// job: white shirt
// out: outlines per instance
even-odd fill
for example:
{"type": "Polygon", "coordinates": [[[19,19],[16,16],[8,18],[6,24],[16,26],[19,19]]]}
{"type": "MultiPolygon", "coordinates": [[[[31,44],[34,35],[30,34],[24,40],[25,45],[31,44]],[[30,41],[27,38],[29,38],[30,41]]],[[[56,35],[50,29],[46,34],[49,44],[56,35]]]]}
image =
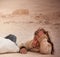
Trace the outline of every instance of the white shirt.
{"type": "Polygon", "coordinates": [[[11,40],[0,37],[0,53],[13,52],[18,52],[19,51],[19,47],[13,42],[11,40]]]}

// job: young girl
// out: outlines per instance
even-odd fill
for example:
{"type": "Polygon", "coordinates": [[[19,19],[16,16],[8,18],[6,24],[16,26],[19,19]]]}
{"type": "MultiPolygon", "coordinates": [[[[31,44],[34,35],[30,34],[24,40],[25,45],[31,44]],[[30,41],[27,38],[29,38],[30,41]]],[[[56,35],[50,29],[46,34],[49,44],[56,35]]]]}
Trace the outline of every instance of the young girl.
{"type": "Polygon", "coordinates": [[[35,32],[34,37],[31,41],[26,42],[26,43],[21,45],[20,48],[20,52],[23,53],[27,53],[28,50],[41,53],[44,54],[53,54],[54,50],[53,43],[52,43],[48,34],[48,32],[47,32],[43,29],[39,29],[35,32]]]}

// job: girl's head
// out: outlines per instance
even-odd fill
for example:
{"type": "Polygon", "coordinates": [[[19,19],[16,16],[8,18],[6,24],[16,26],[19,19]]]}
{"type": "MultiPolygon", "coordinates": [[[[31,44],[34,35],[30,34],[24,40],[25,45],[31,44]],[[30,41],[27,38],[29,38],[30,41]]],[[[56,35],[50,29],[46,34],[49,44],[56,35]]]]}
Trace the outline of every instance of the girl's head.
{"type": "Polygon", "coordinates": [[[43,34],[47,34],[47,31],[43,30],[45,29],[40,29],[40,27],[35,33],[34,35],[38,35],[39,37],[43,34]]]}
{"type": "Polygon", "coordinates": [[[54,52],[54,47],[53,43],[52,43],[47,30],[46,32],[44,29],[40,29],[40,28],[33,34],[35,35],[34,40],[37,41],[38,44],[38,40],[37,39],[43,34],[47,34],[45,35],[49,38],[48,39],[47,41],[52,45],[52,49],[51,54],[55,53],[54,52]]]}
{"type": "Polygon", "coordinates": [[[39,43],[38,39],[41,35],[46,33],[47,32],[43,29],[38,29],[34,34],[33,43],[34,48],[35,47],[39,46],[39,43]]]}

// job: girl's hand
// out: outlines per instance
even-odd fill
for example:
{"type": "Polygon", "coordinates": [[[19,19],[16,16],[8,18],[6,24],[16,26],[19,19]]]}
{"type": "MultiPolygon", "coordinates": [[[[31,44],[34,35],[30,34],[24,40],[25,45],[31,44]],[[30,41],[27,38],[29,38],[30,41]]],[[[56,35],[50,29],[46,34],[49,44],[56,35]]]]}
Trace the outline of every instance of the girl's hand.
{"type": "Polygon", "coordinates": [[[26,54],[27,52],[26,48],[22,48],[20,51],[21,54],[26,54]]]}

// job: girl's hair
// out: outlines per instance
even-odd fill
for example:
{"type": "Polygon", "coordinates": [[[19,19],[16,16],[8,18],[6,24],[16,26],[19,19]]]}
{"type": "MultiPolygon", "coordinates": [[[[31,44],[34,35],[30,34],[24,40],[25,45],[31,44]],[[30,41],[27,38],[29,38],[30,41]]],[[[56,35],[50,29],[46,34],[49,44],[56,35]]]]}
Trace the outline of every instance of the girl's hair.
{"type": "Polygon", "coordinates": [[[51,41],[50,37],[47,30],[46,32],[45,29],[42,28],[41,30],[40,28],[33,34],[36,35],[41,31],[45,32],[43,33],[46,34],[48,38],[48,42],[52,45],[52,49],[51,54],[54,54],[54,46],[52,42],[51,41]]]}
{"type": "Polygon", "coordinates": [[[46,34],[48,37],[48,42],[52,45],[52,49],[51,54],[54,54],[54,46],[52,42],[48,33],[47,31],[46,34]]]}

